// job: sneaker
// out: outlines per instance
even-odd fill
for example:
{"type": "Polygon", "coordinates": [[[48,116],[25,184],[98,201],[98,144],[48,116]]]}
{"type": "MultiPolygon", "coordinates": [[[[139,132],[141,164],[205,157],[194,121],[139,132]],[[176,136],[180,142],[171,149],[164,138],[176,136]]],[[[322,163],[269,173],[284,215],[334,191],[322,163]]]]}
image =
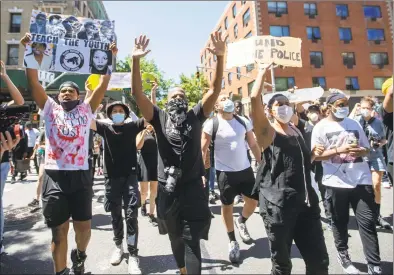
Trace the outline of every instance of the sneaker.
{"type": "Polygon", "coordinates": [[[216,204],[216,200],[214,195],[211,193],[209,196],[209,203],[212,204],[216,204]]]}
{"type": "Polygon", "coordinates": [[[30,207],[39,207],[39,200],[36,199],[32,199],[34,200],[27,205],[30,207]]]}
{"type": "Polygon", "coordinates": [[[338,256],[337,254],[338,261],[341,265],[343,269],[346,274],[359,274],[360,272],[353,264],[351,260],[347,250],[343,250],[345,251],[338,251],[338,256]]]}
{"type": "Polygon", "coordinates": [[[388,230],[393,230],[391,225],[381,216],[379,216],[377,220],[376,224],[382,228],[388,230]]]}
{"type": "Polygon", "coordinates": [[[387,189],[390,189],[391,187],[391,186],[389,181],[382,181],[382,186],[387,189]]]}
{"type": "Polygon", "coordinates": [[[239,262],[240,254],[240,250],[239,245],[237,241],[231,241],[229,245],[229,259],[231,263],[237,263],[239,262]]]}
{"type": "Polygon", "coordinates": [[[27,176],[28,175],[24,173],[23,175],[22,173],[19,180],[22,181],[26,179],[27,176]]]}
{"type": "Polygon", "coordinates": [[[241,201],[241,197],[242,196],[238,195],[234,198],[234,203],[232,204],[236,205],[240,203],[241,201]]]}
{"type": "Polygon", "coordinates": [[[71,273],[76,275],[80,275],[84,274],[85,270],[85,268],[84,264],[86,260],[87,257],[86,254],[84,256],[78,255],[77,249],[73,249],[71,252],[71,259],[73,264],[72,266],[71,273]]]}
{"type": "Polygon", "coordinates": [[[142,274],[142,273],[139,267],[139,261],[138,256],[134,255],[132,255],[129,257],[128,264],[128,273],[131,274],[142,274]]]}
{"type": "Polygon", "coordinates": [[[143,216],[147,216],[147,214],[146,203],[144,203],[141,207],[141,215],[143,216]]]}
{"type": "Polygon", "coordinates": [[[121,243],[120,245],[116,245],[116,246],[112,254],[110,261],[111,265],[119,265],[121,263],[123,256],[124,253],[123,246],[121,243]]]}
{"type": "Polygon", "coordinates": [[[376,266],[368,264],[368,274],[375,275],[382,274],[382,270],[380,266],[376,266]]]}
{"type": "Polygon", "coordinates": [[[16,178],[14,177],[12,177],[11,182],[11,184],[14,184],[16,182],[16,178]]]}
{"type": "Polygon", "coordinates": [[[63,275],[69,275],[70,274],[70,270],[71,269],[67,268],[60,274],[63,275]]]}
{"type": "Polygon", "coordinates": [[[235,220],[235,224],[238,229],[239,233],[239,234],[244,243],[250,243],[252,239],[251,238],[245,223],[241,223],[237,217],[235,220]]]}
{"type": "Polygon", "coordinates": [[[155,216],[150,214],[149,215],[149,221],[152,225],[153,226],[155,227],[158,226],[157,220],[155,216]]]}

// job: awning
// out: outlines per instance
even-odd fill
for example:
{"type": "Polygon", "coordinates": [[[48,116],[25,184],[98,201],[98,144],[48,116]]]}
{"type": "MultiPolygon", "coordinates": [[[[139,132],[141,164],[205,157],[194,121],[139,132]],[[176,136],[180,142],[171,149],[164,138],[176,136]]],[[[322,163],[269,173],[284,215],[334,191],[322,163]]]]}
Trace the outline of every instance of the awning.
{"type": "MultiPolygon", "coordinates": [[[[24,70],[10,69],[8,69],[7,72],[8,75],[12,81],[20,90],[23,89],[27,89],[27,81],[26,77],[25,72],[24,70]]],[[[6,84],[1,79],[1,88],[7,88],[6,84]]]]}

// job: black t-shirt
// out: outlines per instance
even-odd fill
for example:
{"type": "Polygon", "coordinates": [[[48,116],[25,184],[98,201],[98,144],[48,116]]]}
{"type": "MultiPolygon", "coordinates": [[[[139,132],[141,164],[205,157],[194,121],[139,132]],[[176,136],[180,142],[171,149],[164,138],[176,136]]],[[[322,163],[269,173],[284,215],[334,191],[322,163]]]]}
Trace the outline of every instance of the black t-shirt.
{"type": "Polygon", "coordinates": [[[176,129],[170,121],[168,113],[155,106],[153,118],[150,123],[151,123],[155,130],[157,139],[159,155],[158,170],[158,177],[159,181],[166,182],[166,176],[164,172],[164,168],[173,166],[181,168],[182,172],[181,182],[187,182],[200,179],[204,174],[204,168],[201,151],[201,141],[202,125],[206,118],[204,114],[201,102],[188,111],[186,120],[184,123],[188,130],[181,133],[176,129]],[[188,135],[184,135],[186,131],[188,135]]]}
{"type": "Polygon", "coordinates": [[[155,135],[150,133],[146,133],[144,137],[144,144],[140,151],[141,153],[141,155],[156,155],[157,157],[157,146],[156,139],[155,135]]]}
{"type": "Polygon", "coordinates": [[[393,163],[394,154],[393,143],[393,113],[387,113],[384,109],[382,105],[380,108],[380,115],[381,115],[384,126],[385,127],[387,144],[386,143],[388,161],[389,163],[393,163]]]}
{"type": "Polygon", "coordinates": [[[106,176],[110,178],[126,177],[137,172],[137,159],[136,138],[139,132],[144,129],[144,119],[139,119],[139,120],[121,125],[110,125],[100,122],[96,122],[97,128],[97,133],[103,137],[104,141],[104,168],[106,176]]]}

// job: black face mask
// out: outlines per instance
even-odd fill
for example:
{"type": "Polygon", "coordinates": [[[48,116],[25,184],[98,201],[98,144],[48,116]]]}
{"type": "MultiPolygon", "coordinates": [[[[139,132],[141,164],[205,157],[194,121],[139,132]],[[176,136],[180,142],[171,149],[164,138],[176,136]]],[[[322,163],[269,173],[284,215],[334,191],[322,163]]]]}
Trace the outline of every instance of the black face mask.
{"type": "Polygon", "coordinates": [[[79,105],[80,101],[79,99],[75,100],[65,101],[60,102],[60,104],[63,108],[64,110],[68,112],[72,110],[78,105],[79,105]]]}
{"type": "Polygon", "coordinates": [[[186,114],[188,109],[188,103],[185,99],[175,98],[176,99],[171,99],[167,104],[167,110],[169,114],[171,121],[176,125],[174,126],[178,128],[182,127],[184,121],[186,120],[187,116],[186,114]]]}

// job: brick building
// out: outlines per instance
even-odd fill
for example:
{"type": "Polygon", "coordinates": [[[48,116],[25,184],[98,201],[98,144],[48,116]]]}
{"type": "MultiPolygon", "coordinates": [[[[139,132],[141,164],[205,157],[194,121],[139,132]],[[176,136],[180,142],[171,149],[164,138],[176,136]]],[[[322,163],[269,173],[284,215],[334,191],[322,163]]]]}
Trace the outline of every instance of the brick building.
{"type": "MultiPolygon", "coordinates": [[[[393,46],[392,17],[389,11],[390,1],[296,1],[230,1],[214,29],[222,32],[228,44],[255,35],[265,35],[298,37],[302,39],[302,52],[303,68],[295,68],[275,69],[275,85],[277,91],[283,91],[295,85],[301,88],[306,87],[321,86],[326,90],[330,88],[339,88],[354,97],[359,97],[367,95],[380,95],[379,90],[385,79],[393,74],[393,46]]],[[[257,72],[253,64],[245,67],[233,68],[226,72],[222,84],[223,91],[241,97],[248,113],[249,107],[249,97],[257,72]]],[[[213,67],[214,60],[211,54],[202,50],[200,57],[204,75],[210,80],[212,70],[206,68],[213,67]]],[[[204,46],[209,46],[209,39],[204,46]]]]}

